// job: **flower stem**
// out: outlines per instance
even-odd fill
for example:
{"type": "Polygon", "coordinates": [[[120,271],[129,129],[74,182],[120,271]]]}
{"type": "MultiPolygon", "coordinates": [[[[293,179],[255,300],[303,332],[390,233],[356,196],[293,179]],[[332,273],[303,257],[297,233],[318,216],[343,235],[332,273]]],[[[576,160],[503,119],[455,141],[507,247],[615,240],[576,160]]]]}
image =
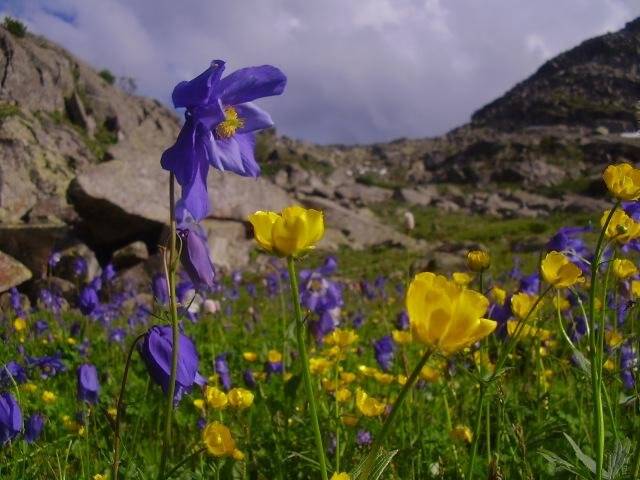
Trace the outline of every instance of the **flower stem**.
{"type": "Polygon", "coordinates": [[[175,277],[177,265],[176,258],[176,230],[175,207],[175,176],[171,172],[169,183],[170,221],[169,254],[169,260],[167,269],[167,273],[170,305],[170,312],[172,328],[172,358],[171,369],[165,408],[165,428],[164,437],[160,467],[158,475],[159,480],[164,479],[164,473],[167,461],[167,456],[171,439],[173,408],[177,370],[179,343],[178,317],[175,284],[175,277]]]}
{"type": "Polygon", "coordinates": [[[124,408],[124,394],[133,352],[137,343],[145,336],[142,334],[136,337],[131,346],[128,353],[123,374],[117,405],[116,416],[114,430],[114,454],[112,468],[113,480],[118,480],[118,474],[120,463],[120,422],[124,408]]]}
{"type": "Polygon", "coordinates": [[[308,356],[306,346],[306,330],[303,321],[299,297],[299,292],[297,276],[295,267],[294,258],[290,256],[287,259],[291,288],[291,295],[294,308],[296,325],[296,332],[298,347],[302,369],[303,380],[305,385],[316,446],[317,454],[321,471],[322,480],[328,480],[328,476],[325,457],[314,394],[309,368],[308,356]]]}
{"type": "Polygon", "coordinates": [[[603,475],[605,440],[605,430],[603,406],[601,388],[602,390],[601,366],[597,364],[602,360],[599,350],[599,343],[596,338],[599,335],[604,335],[604,332],[596,332],[595,306],[597,279],[597,275],[602,251],[602,247],[606,232],[614,213],[620,205],[619,199],[610,211],[602,227],[598,240],[594,254],[594,258],[591,264],[591,280],[589,300],[590,346],[592,397],[595,409],[594,422],[594,436],[596,440],[595,452],[596,454],[596,480],[602,480],[603,475]]]}
{"type": "Polygon", "coordinates": [[[392,425],[397,414],[401,408],[405,398],[416,380],[422,369],[432,354],[434,350],[427,349],[414,369],[404,385],[393,405],[390,413],[385,420],[381,431],[374,443],[365,460],[363,468],[358,478],[363,479],[368,479],[376,456],[379,450],[382,446],[385,438],[389,432],[392,425]]]}
{"type": "Polygon", "coordinates": [[[472,449],[467,470],[467,474],[464,478],[468,480],[472,479],[473,472],[477,450],[478,442],[480,435],[481,423],[485,398],[486,392],[486,385],[482,382],[480,385],[480,393],[478,397],[478,402],[476,408],[476,416],[472,442],[472,449]]]}

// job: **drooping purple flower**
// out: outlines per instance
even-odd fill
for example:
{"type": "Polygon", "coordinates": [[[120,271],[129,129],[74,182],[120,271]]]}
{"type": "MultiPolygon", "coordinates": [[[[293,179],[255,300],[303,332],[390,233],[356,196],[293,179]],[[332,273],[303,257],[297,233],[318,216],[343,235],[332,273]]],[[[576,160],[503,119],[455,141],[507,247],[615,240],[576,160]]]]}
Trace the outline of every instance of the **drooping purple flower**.
{"type": "Polygon", "coordinates": [[[165,151],[161,160],[161,167],[174,173],[182,189],[182,197],[186,207],[197,221],[204,218],[209,210],[206,182],[209,166],[224,171],[230,171],[243,176],[257,177],[260,171],[254,156],[255,131],[273,126],[270,115],[250,102],[259,98],[282,94],[287,80],[281,70],[268,65],[241,69],[221,79],[226,63],[221,60],[214,60],[208,69],[192,80],[180,82],[174,89],[172,97],[175,108],[186,108],[184,124],[174,145],[165,151]]]}
{"type": "Polygon", "coordinates": [[[214,369],[222,385],[224,390],[227,391],[231,389],[232,385],[229,366],[227,360],[228,353],[223,353],[216,356],[214,364],[214,369]]]}
{"type": "Polygon", "coordinates": [[[267,295],[271,297],[278,295],[280,291],[280,281],[278,273],[272,272],[265,275],[265,283],[267,295]]]}
{"type": "Polygon", "coordinates": [[[62,258],[62,257],[61,253],[57,251],[53,251],[50,255],[48,259],[48,263],[49,267],[53,269],[54,268],[59,264],[62,258]]]}
{"type": "MultiPolygon", "coordinates": [[[[161,387],[164,393],[168,393],[169,387],[173,346],[172,329],[170,325],[159,326],[155,325],[148,330],[139,348],[140,353],[146,365],[151,378],[161,387]]],[[[178,403],[184,394],[189,392],[195,384],[203,383],[198,372],[198,356],[195,346],[190,338],[179,332],[178,359],[178,364],[174,398],[174,405],[178,403]]]]}
{"type": "Polygon", "coordinates": [[[357,329],[361,328],[364,323],[365,318],[363,314],[361,312],[358,312],[353,316],[352,320],[352,324],[355,329],[357,329]]]}
{"type": "Polygon", "coordinates": [[[638,362],[638,358],[637,354],[632,346],[628,341],[620,347],[620,363],[621,377],[625,389],[630,390],[635,387],[635,376],[634,371],[636,368],[638,362]]]}
{"type": "Polygon", "coordinates": [[[7,392],[0,393],[0,444],[3,444],[15,438],[23,428],[22,412],[17,402],[11,393],[7,392]]]}
{"type": "Polygon", "coordinates": [[[238,270],[236,270],[231,273],[231,279],[233,284],[236,285],[240,285],[242,282],[242,272],[238,270]]]}
{"type": "Polygon", "coordinates": [[[299,275],[300,285],[300,299],[303,306],[319,315],[325,311],[339,307],[343,305],[342,291],[340,285],[326,277],[326,272],[331,272],[335,271],[335,263],[330,261],[329,266],[325,261],[325,265],[315,270],[302,270],[299,275]]]}
{"type": "Polygon", "coordinates": [[[116,270],[113,264],[114,263],[108,263],[104,268],[102,272],[102,280],[107,284],[111,283],[112,280],[114,280],[117,274],[116,270]]]}
{"type": "Polygon", "coordinates": [[[37,320],[34,324],[34,328],[37,334],[40,335],[49,330],[49,325],[46,321],[42,320],[37,320]]]}
{"type": "Polygon", "coordinates": [[[589,272],[590,266],[589,261],[592,256],[590,251],[581,235],[586,232],[590,231],[591,227],[561,227],[547,243],[547,250],[551,251],[553,250],[563,252],[568,258],[585,272],[589,272]]]}
{"type": "Polygon", "coordinates": [[[24,317],[25,313],[22,304],[22,298],[16,287],[12,287],[10,290],[10,303],[12,308],[17,316],[24,317]]]}
{"type": "Polygon", "coordinates": [[[491,319],[496,321],[498,325],[494,333],[498,338],[505,339],[507,336],[507,321],[512,317],[511,304],[511,295],[508,295],[503,304],[496,303],[492,303],[489,308],[487,318],[491,319]]]}
{"type": "Polygon", "coordinates": [[[257,384],[252,370],[250,369],[246,369],[243,373],[243,378],[244,382],[247,387],[248,388],[252,389],[256,388],[257,384]]]}
{"type": "Polygon", "coordinates": [[[168,288],[165,274],[157,273],[152,280],[152,288],[153,294],[157,302],[161,305],[166,305],[169,300],[168,288]]]}
{"type": "Polygon", "coordinates": [[[408,315],[406,311],[402,310],[403,311],[399,312],[396,318],[396,328],[399,330],[407,330],[409,327],[410,323],[408,315]]]}
{"type": "Polygon", "coordinates": [[[181,262],[191,281],[196,287],[213,287],[215,278],[215,272],[214,267],[209,255],[209,248],[206,235],[202,228],[196,223],[193,218],[180,201],[176,208],[176,215],[178,220],[177,231],[182,241],[181,262]]]}
{"type": "Polygon", "coordinates": [[[357,445],[361,447],[365,447],[371,445],[373,439],[372,435],[369,431],[361,429],[357,431],[356,440],[357,445]]]}
{"type": "Polygon", "coordinates": [[[92,286],[87,286],[82,289],[79,298],[78,306],[81,312],[85,315],[89,315],[94,312],[94,311],[100,302],[98,296],[97,292],[92,286]]]}
{"type": "Polygon", "coordinates": [[[100,386],[98,378],[97,370],[95,366],[87,363],[78,367],[77,372],[77,396],[78,400],[87,402],[92,404],[96,404],[98,400],[98,395],[100,390],[100,386]]]}
{"type": "Polygon", "coordinates": [[[281,361],[274,362],[268,361],[265,364],[264,370],[269,376],[273,374],[282,374],[284,371],[284,363],[281,361]]]}
{"type": "Polygon", "coordinates": [[[21,384],[27,381],[27,377],[26,372],[22,366],[18,363],[14,361],[10,361],[4,365],[0,367],[0,386],[12,386],[14,382],[17,384],[21,384]]]}
{"type": "Polygon", "coordinates": [[[25,424],[25,431],[24,438],[27,443],[33,443],[39,438],[44,427],[45,421],[45,417],[40,413],[33,413],[27,420],[25,424]]]}
{"type": "Polygon", "coordinates": [[[386,371],[390,370],[394,358],[395,348],[395,343],[390,335],[387,335],[374,342],[373,346],[375,359],[382,370],[386,371]]]}

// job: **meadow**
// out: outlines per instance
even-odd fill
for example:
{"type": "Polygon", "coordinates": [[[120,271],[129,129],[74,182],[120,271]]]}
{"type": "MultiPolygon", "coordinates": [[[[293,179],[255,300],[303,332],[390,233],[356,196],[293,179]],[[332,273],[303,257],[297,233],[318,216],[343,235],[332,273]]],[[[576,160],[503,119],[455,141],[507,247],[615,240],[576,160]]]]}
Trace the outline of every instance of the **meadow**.
{"type": "MultiPolygon", "coordinates": [[[[256,176],[259,168],[248,152],[247,129],[267,128],[271,118],[250,100],[282,93],[287,78],[273,66],[242,69],[220,80],[225,62],[215,61],[198,78],[176,85],[172,101],[189,112],[177,143],[163,154],[161,166],[170,173],[170,233],[161,249],[164,267],[142,291],[123,284],[110,263],[91,279],[82,256],[72,259],[76,290],[63,296],[51,282],[31,300],[14,288],[3,299],[0,332],[4,346],[0,358],[0,478],[13,479],[361,479],[640,479],[640,399],[638,389],[638,305],[640,273],[636,264],[640,243],[640,171],[629,164],[610,165],[602,174],[611,198],[611,209],[591,215],[507,220],[440,213],[430,208],[414,208],[404,227],[417,239],[469,241],[477,246],[459,254],[465,267],[452,273],[420,271],[420,254],[397,248],[354,251],[344,248],[332,256],[315,248],[325,232],[323,212],[295,205],[278,212],[260,211],[248,216],[256,242],[255,263],[245,271],[216,272],[199,222],[209,211],[202,152],[223,152],[212,165],[234,175],[256,176]],[[518,254],[510,246],[528,238],[541,248],[518,254]],[[237,141],[238,159],[224,150],[237,141]],[[207,143],[208,151],[187,139],[207,143]]],[[[378,209],[380,217],[400,228],[395,204],[378,209]]],[[[48,273],[53,278],[63,259],[52,251],[48,273]]]]}

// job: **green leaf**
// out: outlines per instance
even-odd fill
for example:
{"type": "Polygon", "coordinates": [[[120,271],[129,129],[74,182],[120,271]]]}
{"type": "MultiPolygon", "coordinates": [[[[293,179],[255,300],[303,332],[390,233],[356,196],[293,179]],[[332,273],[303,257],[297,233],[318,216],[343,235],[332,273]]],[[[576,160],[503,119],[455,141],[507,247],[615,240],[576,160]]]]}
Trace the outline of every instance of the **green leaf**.
{"type": "Polygon", "coordinates": [[[366,479],[362,476],[364,466],[367,456],[354,468],[350,475],[353,480],[379,480],[393,458],[398,452],[398,450],[385,451],[385,450],[381,448],[374,461],[373,466],[369,475],[366,479]]]}
{"type": "Polygon", "coordinates": [[[608,465],[608,476],[609,480],[615,480],[623,478],[628,463],[631,458],[632,443],[629,439],[624,438],[617,441],[614,447],[614,449],[609,458],[608,465]]]}
{"type": "Polygon", "coordinates": [[[575,454],[582,464],[589,469],[591,473],[596,473],[596,462],[590,457],[584,453],[573,439],[567,434],[563,432],[563,434],[573,449],[575,454]]]}

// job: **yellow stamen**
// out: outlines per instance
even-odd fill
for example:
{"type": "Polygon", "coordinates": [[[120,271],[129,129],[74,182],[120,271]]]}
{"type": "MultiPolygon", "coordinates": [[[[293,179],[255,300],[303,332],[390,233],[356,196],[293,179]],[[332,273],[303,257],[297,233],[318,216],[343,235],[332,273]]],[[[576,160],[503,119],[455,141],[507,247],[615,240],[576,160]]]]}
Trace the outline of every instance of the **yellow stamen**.
{"type": "Polygon", "coordinates": [[[244,127],[244,120],[238,117],[238,114],[234,107],[225,107],[224,111],[225,115],[225,120],[220,123],[216,126],[215,131],[216,135],[220,138],[226,139],[231,137],[235,134],[237,129],[244,127]]]}

